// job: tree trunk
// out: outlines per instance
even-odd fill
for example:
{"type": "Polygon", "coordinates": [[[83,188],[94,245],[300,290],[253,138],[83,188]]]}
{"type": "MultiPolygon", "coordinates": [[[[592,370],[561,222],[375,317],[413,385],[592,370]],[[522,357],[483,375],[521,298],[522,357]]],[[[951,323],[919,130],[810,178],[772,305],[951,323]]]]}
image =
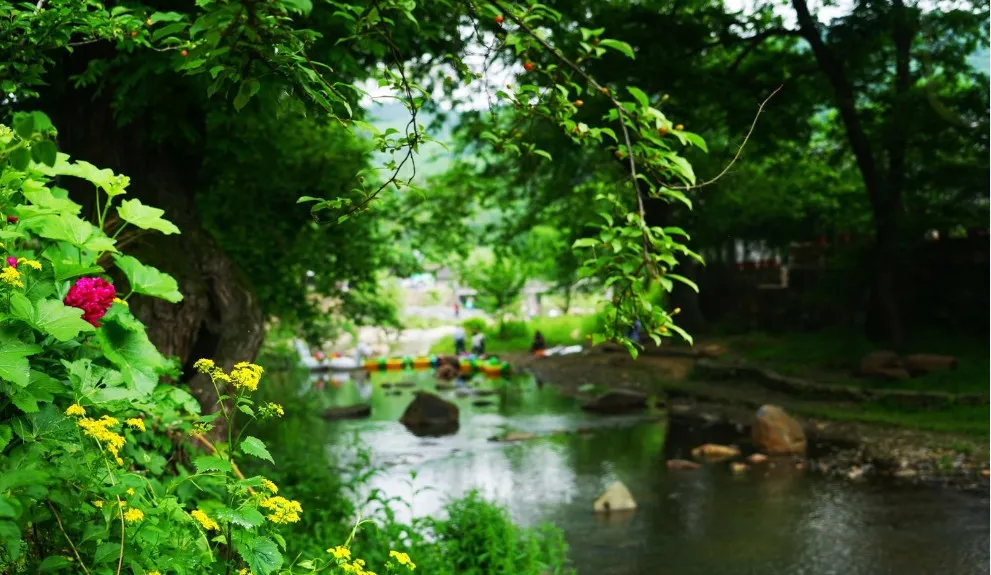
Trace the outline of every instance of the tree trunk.
{"type": "MultiPolygon", "coordinates": [[[[195,209],[195,194],[200,183],[202,157],[194,143],[155,140],[154,117],[161,123],[161,112],[152,109],[120,126],[108,86],[98,93],[88,88],[77,88],[68,78],[87,62],[79,56],[64,60],[59,80],[45,96],[42,110],[49,114],[59,131],[58,143],[62,152],[131,178],[127,197],[139,197],[143,203],[165,210],[164,216],[178,226],[182,234],[167,236],[154,231],[146,233],[130,227],[118,237],[118,248],[174,276],[185,299],[177,304],[143,296],[131,298],[133,313],[147,325],[149,338],[164,355],[178,358],[193,392],[206,412],[216,410],[216,395],[208,378],[195,374],[191,363],[204,356],[229,369],[235,362],[255,359],[264,335],[264,323],[260,305],[245,277],[202,227],[195,209]]],[[[94,192],[87,185],[73,191],[78,182],[66,182],[75,201],[92,210],[94,192]]],[[[206,125],[187,109],[183,120],[197,127],[202,140],[206,125]]],[[[190,86],[163,86],[162,90],[190,90],[190,86]]],[[[117,225],[107,225],[111,234],[117,225]]],[[[127,281],[118,277],[118,284],[127,281]]]]}

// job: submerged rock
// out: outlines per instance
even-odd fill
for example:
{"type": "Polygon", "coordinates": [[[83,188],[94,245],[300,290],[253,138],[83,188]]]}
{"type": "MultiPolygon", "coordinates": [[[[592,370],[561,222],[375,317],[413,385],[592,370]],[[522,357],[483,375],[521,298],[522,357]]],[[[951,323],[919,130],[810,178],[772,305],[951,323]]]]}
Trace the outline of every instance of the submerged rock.
{"type": "Polygon", "coordinates": [[[394,387],[399,388],[412,388],[416,387],[416,383],[411,381],[401,381],[403,382],[398,382],[394,384],[394,387]]]}
{"type": "Polygon", "coordinates": [[[766,461],[768,458],[765,454],[761,453],[754,453],[747,457],[747,461],[752,464],[758,464],[766,461]]]}
{"type": "Polygon", "coordinates": [[[672,470],[695,470],[701,467],[699,463],[687,460],[673,459],[666,462],[667,469],[672,470]]]}
{"type": "Polygon", "coordinates": [[[494,402],[491,400],[486,400],[482,399],[480,400],[476,400],[471,402],[472,405],[476,407],[486,407],[494,405],[494,402]]]}
{"type": "Polygon", "coordinates": [[[731,462],[730,467],[731,471],[736,474],[742,473],[748,470],[750,468],[745,463],[739,462],[731,462]]]}
{"type": "Polygon", "coordinates": [[[597,413],[610,414],[617,414],[643,410],[647,408],[647,396],[639,392],[617,389],[619,390],[611,390],[586,403],[582,407],[583,410],[597,413]]]}
{"type": "Polygon", "coordinates": [[[535,439],[537,436],[531,433],[523,432],[509,432],[499,438],[499,436],[492,438],[494,441],[505,442],[514,442],[535,439]]]}
{"type": "Polygon", "coordinates": [[[427,437],[449,435],[457,432],[459,428],[459,410],[456,405],[430,393],[418,391],[400,419],[401,423],[405,426],[415,435],[422,437],[427,437]]]}
{"type": "Polygon", "coordinates": [[[779,407],[772,405],[764,405],[757,412],[756,420],[752,430],[752,439],[755,447],[769,455],[805,455],[807,448],[807,440],[804,432],[800,424],[779,407]]]}
{"type": "Polygon", "coordinates": [[[636,509],[637,505],[632,495],[626,486],[621,481],[617,481],[612,484],[594,501],[593,506],[594,511],[598,513],[607,513],[621,511],[628,511],[636,509]]]}
{"type": "Polygon", "coordinates": [[[727,446],[715,444],[704,444],[692,450],[693,457],[698,458],[703,458],[714,461],[718,461],[733,458],[740,455],[740,450],[733,446],[727,446]]]}
{"type": "Polygon", "coordinates": [[[350,406],[334,407],[327,408],[322,415],[323,418],[329,420],[354,419],[366,417],[370,416],[371,410],[371,406],[367,404],[359,404],[350,406]]]}

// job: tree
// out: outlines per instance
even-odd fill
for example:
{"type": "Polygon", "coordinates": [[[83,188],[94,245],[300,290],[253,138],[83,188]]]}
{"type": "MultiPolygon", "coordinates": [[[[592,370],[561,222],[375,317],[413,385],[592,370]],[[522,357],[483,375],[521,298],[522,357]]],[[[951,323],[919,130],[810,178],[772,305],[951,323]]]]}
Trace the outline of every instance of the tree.
{"type": "Polygon", "coordinates": [[[505,314],[512,304],[518,301],[528,279],[528,267],[517,255],[498,250],[492,254],[476,253],[460,268],[460,274],[466,284],[478,291],[480,302],[483,308],[493,313],[499,320],[499,337],[505,337],[505,314]]]}

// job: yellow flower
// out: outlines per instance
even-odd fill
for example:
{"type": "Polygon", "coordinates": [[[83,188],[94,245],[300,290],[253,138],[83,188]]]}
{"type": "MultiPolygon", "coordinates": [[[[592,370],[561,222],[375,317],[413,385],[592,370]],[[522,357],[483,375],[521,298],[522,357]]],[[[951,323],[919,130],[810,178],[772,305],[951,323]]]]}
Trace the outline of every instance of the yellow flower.
{"type": "Polygon", "coordinates": [[[5,267],[0,274],[0,281],[14,287],[24,287],[22,282],[20,281],[21,275],[17,269],[12,267],[5,267]]]}
{"type": "Polygon", "coordinates": [[[198,371],[202,373],[208,373],[216,368],[215,362],[210,359],[203,358],[198,360],[194,364],[194,368],[198,371]]]}
{"type": "Polygon", "coordinates": [[[253,575],[253,573],[247,569],[243,568],[238,571],[238,575],[253,575]]]}
{"type": "Polygon", "coordinates": [[[231,383],[232,381],[229,375],[225,373],[222,370],[218,369],[210,374],[213,381],[216,382],[231,383]]]}
{"type": "Polygon", "coordinates": [[[116,298],[113,299],[113,303],[124,305],[124,306],[129,307],[129,306],[128,302],[122,299],[114,297],[116,298]]]}
{"type": "Polygon", "coordinates": [[[133,488],[129,488],[127,491],[127,494],[132,496],[135,494],[135,490],[133,488]]]}
{"type": "Polygon", "coordinates": [[[65,414],[69,416],[85,416],[86,412],[84,408],[77,404],[72,404],[65,410],[65,414]]]}
{"type": "Polygon", "coordinates": [[[191,516],[200,523],[205,530],[219,530],[219,525],[205,513],[198,509],[190,512],[191,516]]]}
{"type": "Polygon", "coordinates": [[[160,575],[162,574],[158,571],[156,570],[154,571],[150,571],[145,574],[147,575],[160,575]]]}
{"type": "Polygon", "coordinates": [[[126,424],[131,427],[139,430],[143,432],[147,429],[143,420],[144,419],[136,418],[132,418],[125,421],[126,424]]]}
{"type": "Polygon", "coordinates": [[[144,515],[142,511],[136,508],[132,508],[124,513],[124,518],[127,522],[131,522],[131,523],[140,521],[144,519],[144,515]]]}
{"type": "Polygon", "coordinates": [[[415,564],[411,561],[407,553],[390,550],[390,558],[395,558],[397,562],[401,565],[406,565],[410,571],[415,570],[415,564]]]}
{"type": "Polygon", "coordinates": [[[105,503],[101,500],[96,500],[91,503],[95,506],[95,507],[99,509],[103,507],[103,503],[105,503]]]}
{"type": "Polygon", "coordinates": [[[280,496],[265,498],[259,505],[263,508],[270,510],[272,513],[266,516],[271,521],[278,524],[283,523],[294,523],[300,521],[299,513],[302,513],[302,508],[298,501],[292,500],[292,501],[280,496]]]}
{"type": "Polygon", "coordinates": [[[278,487],[271,481],[267,479],[263,479],[261,486],[273,494],[278,494],[278,487]]]}
{"type": "Polygon", "coordinates": [[[230,374],[230,378],[234,386],[240,388],[245,388],[250,391],[256,390],[264,370],[260,366],[246,362],[240,362],[234,366],[234,368],[230,374]]]}
{"type": "Polygon", "coordinates": [[[276,416],[281,417],[285,414],[284,409],[280,404],[270,402],[266,404],[267,409],[276,415],[276,416]]]}
{"type": "Polygon", "coordinates": [[[326,551],[333,555],[335,559],[350,559],[350,552],[348,548],[343,546],[337,546],[326,551]]]}
{"type": "Polygon", "coordinates": [[[105,415],[98,420],[86,417],[82,417],[77,421],[77,425],[82,428],[85,434],[95,439],[102,444],[105,444],[108,451],[110,451],[118,463],[122,465],[124,463],[118,454],[120,448],[124,446],[125,441],[124,437],[108,428],[119,426],[119,421],[112,417],[105,415]]]}
{"type": "Polygon", "coordinates": [[[38,271],[42,270],[42,265],[40,262],[21,257],[17,260],[19,264],[24,264],[38,271]]]}

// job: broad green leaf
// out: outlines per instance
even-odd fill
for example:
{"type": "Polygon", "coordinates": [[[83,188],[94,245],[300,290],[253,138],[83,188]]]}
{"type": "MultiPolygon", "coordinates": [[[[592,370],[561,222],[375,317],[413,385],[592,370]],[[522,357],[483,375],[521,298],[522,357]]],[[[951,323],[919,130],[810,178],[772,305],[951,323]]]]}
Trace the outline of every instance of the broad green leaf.
{"type": "Polygon", "coordinates": [[[253,507],[245,507],[238,509],[232,509],[226,508],[218,510],[215,515],[218,520],[226,522],[231,522],[243,528],[250,529],[261,525],[265,522],[265,518],[258,510],[253,507]]]}
{"type": "Polygon", "coordinates": [[[26,112],[19,112],[14,115],[12,124],[14,129],[18,136],[25,140],[30,140],[35,132],[35,119],[32,113],[26,112]]]}
{"type": "Polygon", "coordinates": [[[268,451],[264,443],[260,440],[252,436],[247,436],[241,443],[241,448],[244,453],[274,463],[274,460],[268,451]]]}
{"type": "Polygon", "coordinates": [[[691,280],[683,276],[676,274],[671,273],[667,273],[666,276],[667,277],[687,285],[691,288],[696,292],[699,292],[699,288],[697,284],[691,280]]]}
{"type": "Polygon", "coordinates": [[[283,563],[283,558],[275,542],[266,537],[261,537],[246,533],[238,535],[235,543],[235,547],[238,553],[248,565],[252,573],[256,575],[268,575],[281,567],[283,563]]]}
{"type": "Polygon", "coordinates": [[[133,292],[160,298],[173,303],[180,302],[184,298],[179,291],[176,280],[171,276],[153,267],[144,264],[134,257],[123,255],[115,255],[114,259],[117,266],[126,276],[133,292]]]}
{"type": "Polygon", "coordinates": [[[143,229],[153,229],[161,232],[167,235],[180,233],[180,231],[175,225],[161,217],[164,213],[164,210],[144,205],[138,199],[124,200],[117,209],[118,215],[125,221],[143,229]]]}
{"type": "Polygon", "coordinates": [[[70,567],[72,564],[65,556],[59,555],[53,555],[44,559],[38,567],[38,572],[51,572],[70,567]]]}
{"type": "Polygon", "coordinates": [[[631,46],[627,43],[622,41],[610,39],[600,39],[600,45],[616,50],[633,59],[635,58],[635,54],[631,46]]]}
{"type": "Polygon", "coordinates": [[[249,78],[242,82],[233,103],[236,111],[240,111],[250,100],[250,99],[256,95],[260,88],[260,83],[257,79],[249,78]]]}
{"type": "Polygon", "coordinates": [[[13,433],[10,426],[7,424],[0,424],[0,454],[6,447],[10,441],[13,437],[13,433]]]}
{"type": "Polygon", "coordinates": [[[22,388],[27,386],[29,382],[30,368],[27,357],[39,353],[42,349],[37,345],[25,343],[6,333],[0,333],[0,378],[22,388]]]}
{"type": "Polygon", "coordinates": [[[98,228],[74,215],[64,213],[60,214],[44,215],[25,221],[25,225],[36,234],[45,238],[58,241],[64,241],[80,249],[95,252],[116,252],[114,239],[108,237],[98,228]]]}
{"type": "Polygon", "coordinates": [[[31,160],[31,152],[26,148],[18,148],[9,153],[8,158],[10,164],[15,170],[22,171],[26,170],[30,164],[31,160]]]}
{"type": "Polygon", "coordinates": [[[31,151],[33,160],[37,163],[46,165],[53,168],[56,162],[57,150],[55,143],[49,140],[42,140],[32,144],[31,151]]]}
{"type": "Polygon", "coordinates": [[[219,457],[213,456],[203,456],[194,460],[193,463],[198,473],[206,473],[211,471],[232,472],[232,465],[227,461],[219,457]]]}
{"type": "Polygon", "coordinates": [[[70,162],[69,155],[58,153],[53,166],[38,165],[35,169],[44,174],[50,176],[71,176],[86,180],[100,188],[111,197],[126,193],[126,188],[129,184],[129,178],[125,176],[117,176],[111,169],[101,169],[85,161],[70,162]]]}
{"type": "Polygon", "coordinates": [[[102,327],[97,332],[97,341],[106,358],[119,369],[127,386],[145,396],[150,395],[154,390],[159,378],[159,371],[167,366],[166,360],[149,340],[145,332],[131,331],[116,321],[111,321],[105,315],[102,327]]]}
{"type": "Polygon", "coordinates": [[[601,243],[598,239],[592,238],[579,238],[572,244],[572,248],[590,247],[598,245],[601,243]]]}
{"type": "Polygon", "coordinates": [[[636,87],[632,86],[628,86],[627,89],[634,98],[635,98],[642,108],[647,108],[649,105],[649,98],[643,91],[636,87]]]}
{"type": "Polygon", "coordinates": [[[43,299],[33,303],[24,295],[16,293],[11,296],[11,311],[13,316],[21,319],[39,331],[56,339],[63,342],[73,339],[81,332],[89,332],[95,329],[91,324],[82,319],[83,310],[66,306],[59,300],[43,299]]]}
{"type": "Polygon", "coordinates": [[[39,215],[64,213],[78,215],[81,210],[82,206],[69,199],[66,191],[59,188],[51,188],[36,180],[28,179],[21,184],[21,191],[24,196],[32,205],[21,205],[17,207],[17,215],[23,219],[39,215]]]}

